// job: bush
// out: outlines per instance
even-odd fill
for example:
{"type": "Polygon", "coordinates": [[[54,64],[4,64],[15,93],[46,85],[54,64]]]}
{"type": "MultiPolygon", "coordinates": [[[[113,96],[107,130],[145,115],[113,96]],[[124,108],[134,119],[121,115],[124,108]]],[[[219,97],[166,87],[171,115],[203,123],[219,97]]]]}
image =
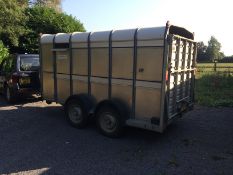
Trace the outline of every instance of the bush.
{"type": "Polygon", "coordinates": [[[6,48],[1,40],[0,41],[0,63],[1,63],[3,59],[9,56],[9,52],[7,48],[6,48]]]}
{"type": "Polygon", "coordinates": [[[50,8],[43,6],[34,6],[32,7],[28,7],[25,11],[25,13],[28,18],[26,22],[27,32],[27,34],[21,37],[20,38],[20,47],[15,50],[15,52],[39,53],[38,52],[39,44],[39,34],[44,34],[69,33],[77,31],[85,31],[85,29],[82,23],[74,17],[70,15],[68,15],[64,13],[60,13],[51,8],[50,8]]]}

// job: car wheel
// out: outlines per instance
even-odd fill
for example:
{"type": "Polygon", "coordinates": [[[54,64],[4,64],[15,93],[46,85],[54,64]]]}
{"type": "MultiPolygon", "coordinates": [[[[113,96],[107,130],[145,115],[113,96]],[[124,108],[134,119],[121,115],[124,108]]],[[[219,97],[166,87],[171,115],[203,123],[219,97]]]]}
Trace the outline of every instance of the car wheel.
{"type": "Polygon", "coordinates": [[[84,102],[80,100],[76,99],[71,99],[73,100],[68,101],[66,105],[66,114],[68,122],[73,126],[77,128],[83,128],[87,125],[88,121],[88,111],[86,106],[84,102]]]}
{"type": "Polygon", "coordinates": [[[103,107],[97,111],[96,118],[97,125],[103,135],[110,137],[114,137],[112,138],[118,137],[122,135],[124,126],[124,121],[123,123],[122,117],[117,110],[112,107],[106,106],[107,107],[103,107]]]}
{"type": "Polygon", "coordinates": [[[11,103],[15,101],[15,98],[11,89],[7,86],[5,90],[5,97],[7,101],[7,102],[11,103]]]}

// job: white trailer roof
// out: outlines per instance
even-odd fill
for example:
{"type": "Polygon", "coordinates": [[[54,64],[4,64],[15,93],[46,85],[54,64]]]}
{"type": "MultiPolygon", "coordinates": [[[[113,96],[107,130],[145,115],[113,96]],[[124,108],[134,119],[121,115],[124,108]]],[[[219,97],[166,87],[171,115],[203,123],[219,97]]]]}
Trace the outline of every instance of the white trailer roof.
{"type": "Polygon", "coordinates": [[[53,43],[54,35],[52,34],[43,34],[41,37],[41,43],[53,43]]]}
{"type": "Polygon", "coordinates": [[[56,33],[55,39],[55,43],[69,43],[70,35],[72,34],[62,33],[58,33],[57,35],[56,33]]]}
{"type": "Polygon", "coordinates": [[[141,28],[138,30],[137,37],[138,40],[142,40],[155,39],[164,39],[164,36],[166,28],[165,26],[163,27],[159,27],[145,28],[141,28]]]}
{"type": "Polygon", "coordinates": [[[72,34],[72,36],[71,41],[74,42],[87,42],[88,40],[88,36],[90,32],[76,32],[72,34]]]}
{"type": "Polygon", "coordinates": [[[99,32],[95,32],[91,33],[90,40],[93,41],[108,41],[109,40],[110,32],[112,31],[101,31],[99,32]]]}
{"type": "MultiPolygon", "coordinates": [[[[109,41],[109,38],[111,31],[102,31],[98,32],[91,32],[93,33],[87,32],[76,32],[72,33],[71,40],[71,42],[75,43],[76,42],[86,42],[88,41],[88,37],[90,34],[90,41],[109,41]]],[[[162,26],[163,27],[161,27],[139,28],[137,34],[137,39],[139,40],[164,39],[165,29],[166,31],[166,26],[162,26]]],[[[112,41],[130,41],[134,40],[134,36],[137,29],[128,29],[124,30],[114,30],[112,33],[112,41]]],[[[183,35],[188,38],[193,38],[193,34],[186,30],[187,29],[177,27],[175,26],[171,26],[171,33],[179,34],[183,35]]],[[[68,43],[70,38],[71,34],[59,33],[55,35],[55,43],[68,43]]],[[[44,34],[41,38],[41,43],[52,43],[53,41],[53,35],[48,34],[44,34]]]]}
{"type": "Polygon", "coordinates": [[[112,40],[115,41],[123,41],[134,40],[134,37],[136,29],[127,29],[125,30],[115,30],[112,35],[112,40]]]}

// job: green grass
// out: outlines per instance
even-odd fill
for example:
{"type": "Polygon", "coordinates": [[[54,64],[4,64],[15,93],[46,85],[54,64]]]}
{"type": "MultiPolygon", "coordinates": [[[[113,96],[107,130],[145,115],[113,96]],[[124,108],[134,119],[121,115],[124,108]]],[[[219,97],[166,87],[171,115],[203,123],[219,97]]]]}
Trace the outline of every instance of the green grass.
{"type": "Polygon", "coordinates": [[[195,95],[197,103],[201,105],[218,107],[216,106],[229,106],[233,107],[233,63],[217,63],[216,67],[217,67],[215,72],[214,69],[214,63],[198,63],[197,66],[196,80],[195,89],[195,95]]]}
{"type": "Polygon", "coordinates": [[[231,73],[227,71],[225,72],[213,72],[205,71],[203,72],[197,72],[195,88],[195,94],[197,103],[201,105],[210,106],[215,106],[213,107],[220,106],[228,106],[233,107],[233,72],[231,73]]]}
{"type": "MultiPolygon", "coordinates": [[[[217,63],[216,66],[216,71],[219,72],[233,72],[233,63],[217,63]]],[[[197,70],[200,72],[207,72],[214,71],[214,63],[198,63],[197,66],[197,70]]]]}
{"type": "MultiPolygon", "coordinates": [[[[203,66],[201,67],[206,66],[214,66],[214,63],[197,63],[197,67],[200,67],[203,66]]],[[[220,66],[218,67],[232,66],[233,68],[233,63],[217,63],[217,67],[220,66]]]]}

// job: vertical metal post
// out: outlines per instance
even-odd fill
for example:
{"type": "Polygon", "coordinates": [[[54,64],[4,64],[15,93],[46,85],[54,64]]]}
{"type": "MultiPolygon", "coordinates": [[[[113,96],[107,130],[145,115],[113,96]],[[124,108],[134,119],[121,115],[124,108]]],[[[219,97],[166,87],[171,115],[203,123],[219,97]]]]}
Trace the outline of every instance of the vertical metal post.
{"type": "MultiPolygon", "coordinates": [[[[58,99],[57,96],[57,70],[56,55],[56,51],[53,51],[53,66],[54,80],[54,99],[56,103],[58,99]]],[[[54,35],[53,42],[53,48],[55,48],[55,41],[56,35],[54,35]]]]}
{"type": "Polygon", "coordinates": [[[192,76],[191,81],[192,85],[191,83],[191,98],[193,103],[195,100],[195,95],[194,91],[195,85],[195,73],[196,63],[197,49],[197,43],[193,43],[194,47],[193,48],[193,60],[192,67],[193,71],[192,69],[192,73],[191,77],[192,76]]]}
{"type": "Polygon", "coordinates": [[[132,117],[135,117],[135,113],[136,99],[136,84],[137,68],[137,39],[138,27],[135,31],[134,36],[134,46],[133,61],[133,76],[132,91],[132,117]]]}
{"type": "Polygon", "coordinates": [[[39,53],[40,67],[40,73],[39,71],[40,79],[40,90],[42,99],[43,101],[43,66],[42,53],[41,38],[42,34],[39,39],[39,53]]]}
{"type": "Polygon", "coordinates": [[[179,73],[178,69],[179,71],[179,66],[180,56],[179,58],[180,54],[180,43],[181,39],[179,38],[178,37],[176,41],[177,41],[176,51],[177,49],[176,57],[175,68],[176,66],[174,82],[175,83],[174,88],[174,92],[173,105],[176,106],[176,101],[179,100],[179,96],[177,99],[178,84],[178,79],[179,73]]]}
{"type": "Polygon", "coordinates": [[[70,63],[70,96],[73,95],[73,82],[72,78],[73,70],[73,57],[72,48],[72,44],[71,40],[72,38],[72,34],[70,34],[69,41],[69,49],[70,63]]]}
{"type": "MultiPolygon", "coordinates": [[[[169,36],[168,35],[170,25],[168,20],[164,34],[164,43],[163,41],[164,46],[163,55],[163,59],[162,78],[161,94],[160,101],[161,102],[160,107],[160,114],[159,127],[160,131],[163,131],[164,127],[165,129],[166,120],[168,120],[168,108],[167,108],[169,105],[169,97],[168,97],[166,97],[167,92],[166,91],[166,72],[168,68],[167,66],[169,66],[169,71],[170,71],[170,65],[168,65],[171,61],[172,45],[173,41],[173,37],[169,36]],[[165,105],[166,103],[166,107],[165,105]]],[[[169,84],[168,86],[170,86],[170,76],[171,72],[170,72],[168,72],[168,80],[169,84]]],[[[170,92],[170,87],[168,89],[169,92],[168,95],[169,96],[170,92]]]]}
{"type": "Polygon", "coordinates": [[[109,75],[108,79],[109,77],[108,86],[108,98],[111,99],[112,89],[112,35],[113,31],[111,31],[109,35],[109,75]]]}
{"type": "Polygon", "coordinates": [[[91,50],[90,41],[91,31],[88,36],[88,94],[90,97],[91,93],[91,50]]]}
{"type": "Polygon", "coordinates": [[[182,62],[182,70],[181,74],[182,72],[182,78],[181,76],[182,82],[181,87],[180,91],[181,89],[181,97],[184,98],[185,96],[185,91],[187,87],[186,84],[186,79],[184,79],[186,72],[186,66],[185,68],[186,60],[186,53],[187,41],[185,40],[183,40],[183,47],[182,62]]]}

